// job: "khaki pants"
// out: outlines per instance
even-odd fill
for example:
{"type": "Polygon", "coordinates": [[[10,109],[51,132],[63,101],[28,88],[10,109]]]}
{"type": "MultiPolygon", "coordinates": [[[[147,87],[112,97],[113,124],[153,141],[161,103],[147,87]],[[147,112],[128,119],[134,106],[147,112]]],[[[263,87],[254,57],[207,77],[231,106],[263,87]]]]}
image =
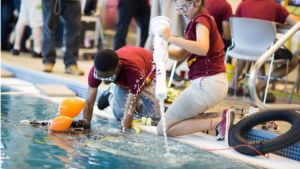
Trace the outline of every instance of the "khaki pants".
{"type": "MultiPolygon", "coordinates": [[[[203,113],[210,108],[214,106],[223,100],[227,94],[228,84],[225,73],[220,73],[215,75],[197,78],[198,79],[191,80],[191,85],[182,92],[169,108],[165,114],[166,122],[166,129],[167,129],[180,122],[184,120],[189,119],[196,117],[200,114],[203,113]]],[[[158,130],[162,131],[162,125],[160,120],[158,127],[158,130]]]]}

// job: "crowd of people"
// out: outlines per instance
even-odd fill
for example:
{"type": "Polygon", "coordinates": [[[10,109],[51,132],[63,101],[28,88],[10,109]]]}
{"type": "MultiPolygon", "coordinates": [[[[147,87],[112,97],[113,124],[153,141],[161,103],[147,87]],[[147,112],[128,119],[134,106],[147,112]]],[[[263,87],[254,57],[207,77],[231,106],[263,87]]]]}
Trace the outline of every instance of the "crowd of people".
{"type": "MultiPolygon", "coordinates": [[[[240,3],[234,15],[230,4],[225,0],[152,0],[151,9],[148,1],[120,0],[118,4],[118,18],[116,22],[116,33],[114,39],[113,49],[107,49],[99,50],[94,56],[94,64],[88,75],[88,90],[83,115],[83,120],[86,126],[90,126],[93,112],[93,106],[96,100],[98,86],[102,83],[111,84],[109,90],[103,92],[97,101],[100,110],[110,106],[117,120],[121,121],[124,129],[131,127],[131,121],[135,112],[150,115],[159,115],[159,106],[158,101],[155,97],[154,86],[155,65],[153,65],[152,48],[153,39],[152,35],[148,35],[150,18],[160,15],[168,16],[173,23],[172,29],[166,28],[160,34],[168,43],[176,45],[180,48],[169,50],[169,58],[178,61],[186,61],[189,69],[188,75],[191,85],[183,90],[182,92],[170,106],[165,113],[167,135],[175,137],[200,131],[217,129],[217,140],[224,140],[233,121],[234,115],[232,111],[226,109],[221,115],[216,117],[215,114],[205,113],[208,109],[216,105],[224,99],[228,90],[228,82],[226,78],[224,56],[227,48],[231,45],[230,18],[234,16],[239,17],[253,18],[294,25],[298,21],[286,9],[273,0],[245,0],[240,3]],[[139,47],[126,46],[126,37],[131,18],[134,18],[141,31],[139,47]]],[[[65,73],[82,76],[84,72],[77,66],[78,52],[80,45],[81,5],[79,0],[34,0],[34,4],[28,0],[21,0],[21,6],[17,23],[15,29],[14,47],[9,48],[7,37],[9,30],[2,27],[9,26],[6,16],[1,15],[2,30],[1,45],[2,49],[11,50],[13,55],[18,55],[22,49],[22,36],[27,24],[31,27],[34,41],[33,56],[43,58],[44,72],[52,73],[54,67],[56,56],[55,50],[56,46],[56,30],[59,18],[63,18],[65,31],[64,36],[64,42],[66,49],[64,57],[65,73]]],[[[4,1],[1,6],[2,14],[12,5],[12,1],[4,1]]],[[[281,65],[274,72],[274,76],[284,76],[281,65]]],[[[295,66],[295,57],[285,59],[290,59],[290,72],[295,66]]],[[[157,130],[159,134],[163,134],[162,122],[158,123],[157,130]]],[[[263,80],[258,86],[260,91],[266,86],[263,80]]],[[[236,64],[245,64],[241,61],[236,64]]]]}

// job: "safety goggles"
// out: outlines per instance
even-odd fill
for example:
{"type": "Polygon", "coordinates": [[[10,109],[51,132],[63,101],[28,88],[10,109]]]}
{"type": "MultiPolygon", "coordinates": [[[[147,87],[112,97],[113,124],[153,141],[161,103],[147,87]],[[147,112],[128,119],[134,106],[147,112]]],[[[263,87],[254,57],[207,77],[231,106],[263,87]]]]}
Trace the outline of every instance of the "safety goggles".
{"type": "Polygon", "coordinates": [[[117,76],[115,73],[111,76],[109,77],[99,77],[97,73],[97,71],[98,70],[94,69],[94,78],[102,81],[108,81],[112,82],[116,80],[117,76]]]}
{"type": "Polygon", "coordinates": [[[194,1],[187,2],[180,5],[176,3],[176,10],[182,13],[187,13],[189,8],[196,0],[192,0],[194,1]]]}

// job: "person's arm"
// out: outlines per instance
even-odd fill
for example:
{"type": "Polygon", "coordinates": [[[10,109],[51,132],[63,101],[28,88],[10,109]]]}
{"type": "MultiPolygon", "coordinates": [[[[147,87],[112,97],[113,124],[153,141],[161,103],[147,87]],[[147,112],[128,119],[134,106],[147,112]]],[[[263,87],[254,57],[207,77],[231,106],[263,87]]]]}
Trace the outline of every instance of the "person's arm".
{"type": "Polygon", "coordinates": [[[140,95],[136,94],[129,93],[127,97],[126,104],[125,103],[125,108],[123,117],[122,121],[121,125],[122,124],[123,129],[130,128],[131,126],[133,116],[136,110],[137,104],[138,104],[139,96],[140,95]]]}
{"type": "Polygon", "coordinates": [[[230,25],[229,21],[223,21],[222,24],[223,35],[221,36],[226,40],[230,40],[231,38],[231,34],[230,25]]]}
{"type": "Polygon", "coordinates": [[[292,15],[290,13],[286,19],[284,24],[280,23],[276,23],[277,31],[277,32],[282,33],[286,33],[287,31],[288,30],[298,22],[300,21],[292,15]]]}
{"type": "Polygon", "coordinates": [[[97,94],[97,88],[88,87],[88,91],[87,93],[85,106],[83,112],[83,120],[86,120],[87,124],[89,125],[91,121],[93,113],[93,108],[97,94]]]}
{"type": "Polygon", "coordinates": [[[163,36],[167,41],[176,45],[191,53],[198,55],[206,56],[208,52],[209,48],[209,31],[204,25],[198,24],[196,26],[196,41],[192,40],[188,40],[183,38],[171,36],[170,31],[168,28],[164,29],[164,30],[162,33],[163,36]]]}
{"type": "Polygon", "coordinates": [[[296,24],[296,23],[300,21],[298,20],[294,17],[294,16],[290,14],[290,16],[289,14],[287,18],[286,19],[286,23],[292,26],[296,24]]]}
{"type": "Polygon", "coordinates": [[[169,58],[173,60],[179,61],[179,62],[183,60],[187,57],[188,52],[182,49],[180,50],[171,50],[167,51],[169,52],[169,58]]]}

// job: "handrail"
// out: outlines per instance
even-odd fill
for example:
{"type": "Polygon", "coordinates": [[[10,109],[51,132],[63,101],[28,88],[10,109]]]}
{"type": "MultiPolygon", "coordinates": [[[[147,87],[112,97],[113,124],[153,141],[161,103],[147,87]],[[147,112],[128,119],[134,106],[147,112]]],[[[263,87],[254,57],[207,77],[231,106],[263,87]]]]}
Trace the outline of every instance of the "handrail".
{"type": "Polygon", "coordinates": [[[250,95],[254,102],[258,108],[263,109],[300,109],[300,105],[292,104],[280,104],[280,106],[275,104],[264,104],[260,99],[257,94],[256,87],[255,82],[256,84],[256,80],[257,74],[261,67],[284,43],[298,31],[300,30],[300,21],[289,30],[272,46],[257,60],[252,69],[250,73],[249,83],[248,81],[250,95]]]}

